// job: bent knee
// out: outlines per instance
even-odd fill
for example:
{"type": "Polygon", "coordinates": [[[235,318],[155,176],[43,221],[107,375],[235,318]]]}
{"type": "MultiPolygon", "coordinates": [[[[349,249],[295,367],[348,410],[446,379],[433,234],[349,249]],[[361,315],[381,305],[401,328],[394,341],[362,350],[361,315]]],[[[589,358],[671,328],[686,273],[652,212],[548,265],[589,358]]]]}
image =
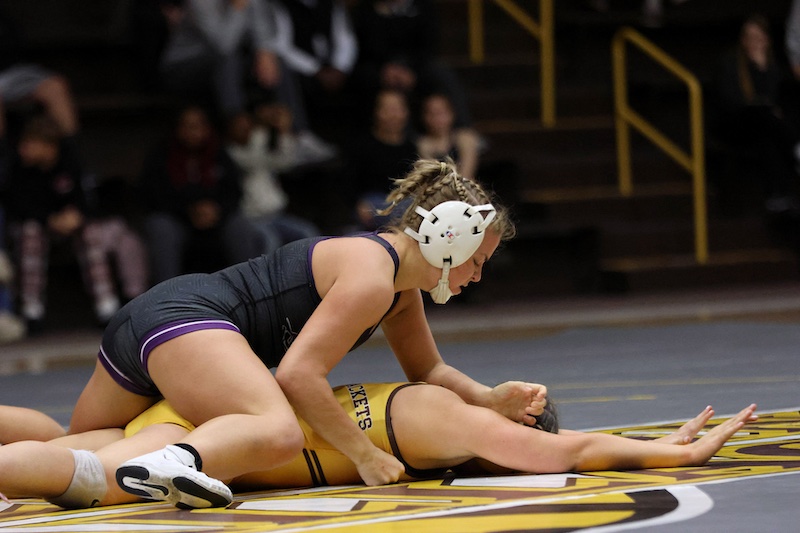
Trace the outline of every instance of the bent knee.
{"type": "Polygon", "coordinates": [[[273,421],[270,423],[274,429],[271,441],[270,453],[275,461],[283,463],[289,461],[302,452],[305,440],[304,435],[296,419],[277,422],[273,421]]]}

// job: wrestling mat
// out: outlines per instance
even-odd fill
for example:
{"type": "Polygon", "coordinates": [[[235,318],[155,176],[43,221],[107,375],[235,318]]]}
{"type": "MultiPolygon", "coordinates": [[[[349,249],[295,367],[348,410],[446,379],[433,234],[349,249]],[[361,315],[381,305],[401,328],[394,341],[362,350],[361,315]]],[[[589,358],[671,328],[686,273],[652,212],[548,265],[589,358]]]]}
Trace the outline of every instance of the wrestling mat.
{"type": "MultiPolygon", "coordinates": [[[[736,482],[765,476],[796,475],[800,472],[800,408],[759,414],[759,422],[745,427],[705,467],[654,469],[629,472],[595,472],[590,474],[522,475],[481,478],[449,478],[378,487],[350,486],[264,492],[239,495],[227,509],[182,511],[165,504],[136,504],[79,511],[65,511],[39,500],[14,500],[11,505],[0,502],[0,532],[57,533],[115,531],[138,532],[231,532],[346,531],[350,533],[392,531],[436,532],[575,531],[613,531],[667,524],[679,525],[710,510],[714,502],[703,490],[703,484],[736,482]]],[[[608,429],[602,431],[635,438],[654,438],[677,429],[682,423],[660,423],[644,426],[608,429]]]]}

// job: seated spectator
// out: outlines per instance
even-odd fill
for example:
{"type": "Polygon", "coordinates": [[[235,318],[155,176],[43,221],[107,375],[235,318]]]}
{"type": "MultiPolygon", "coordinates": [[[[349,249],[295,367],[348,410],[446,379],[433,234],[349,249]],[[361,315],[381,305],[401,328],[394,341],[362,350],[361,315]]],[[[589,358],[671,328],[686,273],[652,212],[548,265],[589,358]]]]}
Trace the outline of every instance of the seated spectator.
{"type": "Polygon", "coordinates": [[[445,94],[435,93],[427,96],[423,101],[421,117],[422,133],[417,139],[417,146],[420,158],[443,160],[449,157],[455,162],[462,176],[471,179],[476,177],[479,162],[480,138],[477,132],[471,128],[454,128],[455,117],[450,100],[445,94]]]}
{"type": "MultiPolygon", "coordinates": [[[[388,221],[384,217],[377,215],[377,211],[387,207],[385,197],[394,186],[393,180],[400,177],[409,171],[417,159],[417,148],[409,131],[409,110],[406,98],[401,91],[385,89],[379,92],[375,100],[372,126],[369,132],[358,137],[350,150],[348,166],[349,176],[352,181],[356,198],[356,215],[358,227],[373,232],[388,221]]],[[[403,209],[395,209],[396,213],[403,209]]]]}
{"type": "Polygon", "coordinates": [[[781,97],[783,84],[786,78],[783,70],[773,56],[768,21],[762,15],[753,15],[742,24],[739,42],[735,49],[723,57],[718,75],[717,86],[719,110],[714,126],[717,134],[723,142],[728,143],[736,152],[737,156],[744,154],[755,159],[754,167],[758,173],[759,186],[765,199],[765,206],[768,212],[781,212],[796,208],[797,181],[796,162],[794,156],[794,148],[798,140],[795,128],[785,117],[781,97]]]}
{"type": "Polygon", "coordinates": [[[72,137],[78,133],[79,125],[75,104],[67,80],[63,77],[45,68],[26,61],[19,47],[21,38],[15,24],[0,10],[0,166],[7,167],[12,156],[10,147],[16,144],[21,120],[9,122],[9,108],[18,107],[25,111],[22,115],[28,115],[28,107],[40,108],[56,122],[65,136],[72,137]]]}
{"type": "Polygon", "coordinates": [[[173,132],[168,139],[156,146],[146,161],[140,179],[140,184],[145,212],[143,218],[144,231],[150,256],[152,281],[156,283],[187,272],[209,272],[228,265],[246,260],[261,253],[262,248],[259,234],[242,214],[239,208],[242,196],[239,169],[224,149],[210,122],[208,114],[200,107],[190,106],[180,110],[173,132]]]}
{"type": "Polygon", "coordinates": [[[359,56],[354,75],[354,82],[367,98],[381,88],[403,91],[414,105],[422,95],[434,92],[444,92],[449,96],[455,111],[457,128],[472,124],[464,89],[454,72],[437,58],[437,39],[441,32],[437,10],[433,0],[366,0],[358,3],[354,9],[353,18],[359,50],[359,56]]]}
{"type": "Polygon", "coordinates": [[[252,0],[186,0],[180,5],[168,1],[162,8],[171,30],[160,61],[162,78],[168,90],[182,97],[195,96],[199,102],[207,102],[202,96],[213,94],[214,104],[224,117],[230,117],[246,108],[246,82],[251,71],[258,86],[274,89],[280,81],[280,64],[274,52],[274,30],[269,23],[271,19],[264,11],[263,2],[252,0]]]}
{"type": "Polygon", "coordinates": [[[79,125],[75,105],[66,79],[44,68],[30,64],[17,64],[0,71],[0,139],[6,136],[5,109],[7,105],[29,102],[41,105],[46,113],[55,121],[67,137],[74,136],[78,131],[79,125]]]}
{"type": "MultiPolygon", "coordinates": [[[[356,61],[358,52],[357,43],[347,9],[342,0],[268,0],[275,18],[277,50],[288,70],[287,75],[293,75],[299,78],[306,106],[310,109],[310,117],[315,119],[312,127],[315,131],[329,129],[340,124],[325,124],[320,122],[341,120],[333,110],[345,96],[345,87],[356,61]]],[[[307,117],[300,115],[301,111],[294,111],[296,121],[302,126],[308,123],[307,117]]]]}
{"type": "MultiPolygon", "coordinates": [[[[146,246],[140,234],[134,229],[130,220],[133,216],[126,204],[131,201],[132,190],[123,177],[108,177],[98,184],[88,183],[91,220],[85,232],[85,237],[90,253],[99,254],[111,260],[116,267],[116,272],[119,283],[118,291],[122,302],[126,303],[147,290],[150,280],[146,246]]],[[[101,318],[101,323],[109,319],[115,310],[115,306],[109,306],[101,318]]]]}
{"type": "Polygon", "coordinates": [[[119,306],[119,299],[115,291],[105,242],[98,242],[97,235],[103,232],[103,222],[91,219],[84,184],[84,176],[79,162],[55,122],[46,116],[36,116],[28,121],[23,129],[10,171],[5,194],[6,204],[15,242],[15,252],[19,259],[19,295],[22,316],[28,321],[29,328],[36,330],[41,326],[45,315],[45,296],[48,267],[48,253],[51,241],[64,241],[71,244],[78,258],[87,288],[93,297],[95,313],[99,322],[106,322],[119,306]]]}
{"type": "Polygon", "coordinates": [[[278,173],[291,169],[296,163],[296,139],[292,131],[292,118],[289,110],[279,104],[263,104],[258,112],[267,125],[257,124],[249,113],[242,113],[230,120],[226,150],[243,172],[242,183],[243,195],[241,205],[242,212],[261,233],[264,239],[263,253],[268,253],[289,242],[319,234],[319,230],[310,222],[285,212],[290,200],[276,177],[278,173]]]}
{"type": "Polygon", "coordinates": [[[5,343],[14,341],[23,338],[26,332],[25,324],[13,313],[13,307],[11,287],[14,275],[14,271],[13,266],[5,250],[4,241],[5,231],[4,212],[1,204],[0,206],[0,343],[5,343]]]}

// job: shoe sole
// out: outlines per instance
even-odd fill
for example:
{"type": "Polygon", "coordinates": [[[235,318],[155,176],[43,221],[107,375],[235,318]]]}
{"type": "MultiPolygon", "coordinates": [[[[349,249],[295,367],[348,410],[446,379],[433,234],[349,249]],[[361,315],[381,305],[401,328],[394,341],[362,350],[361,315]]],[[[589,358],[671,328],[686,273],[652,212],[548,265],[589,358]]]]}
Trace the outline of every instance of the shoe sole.
{"type": "Polygon", "coordinates": [[[148,469],[143,466],[120,466],[116,472],[116,480],[119,487],[127,493],[148,499],[164,501],[167,501],[170,493],[169,487],[163,485],[150,483],[145,482],[150,478],[150,473],[148,469]],[[132,486],[128,484],[130,480],[135,480],[138,486],[132,486]],[[160,495],[149,490],[161,492],[160,495]]]}
{"type": "Polygon", "coordinates": [[[182,509],[188,509],[212,507],[225,507],[230,504],[232,500],[227,497],[211,491],[189,478],[180,476],[173,479],[174,486],[180,494],[181,500],[175,506],[182,509]],[[184,502],[185,495],[198,499],[205,504],[202,505],[194,505],[184,502]]]}
{"type": "Polygon", "coordinates": [[[216,493],[186,476],[178,476],[172,479],[170,485],[147,482],[150,478],[150,470],[144,466],[128,465],[119,467],[116,472],[116,480],[121,489],[130,494],[147,499],[171,503],[182,509],[193,509],[215,507],[225,507],[233,501],[230,496],[216,493]]]}

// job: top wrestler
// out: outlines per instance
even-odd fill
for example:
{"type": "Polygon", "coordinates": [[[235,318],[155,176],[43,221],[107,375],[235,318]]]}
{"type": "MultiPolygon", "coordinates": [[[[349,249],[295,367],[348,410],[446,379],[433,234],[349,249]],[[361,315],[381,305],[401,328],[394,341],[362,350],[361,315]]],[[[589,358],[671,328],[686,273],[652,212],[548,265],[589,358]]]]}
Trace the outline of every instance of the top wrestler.
{"type": "MultiPolygon", "coordinates": [[[[705,436],[692,442],[714,413],[710,406],[671,435],[650,442],[599,433],[584,433],[557,428],[557,423],[546,428],[558,434],[535,430],[513,422],[491,410],[468,404],[448,389],[421,383],[392,383],[338,386],[334,391],[337,402],[373,445],[395,456],[404,466],[403,480],[441,477],[449,467],[472,475],[513,471],[539,473],[690,466],[704,464],[743,424],[757,420],[752,404],[735,416],[709,430],[705,436]]],[[[73,508],[134,502],[138,496],[151,499],[152,488],[131,474],[131,468],[115,468],[124,460],[182,438],[194,428],[163,400],[132,421],[125,429],[98,430],[45,442],[23,441],[0,447],[0,491],[12,497],[43,497],[58,505],[73,508]],[[129,493],[122,492],[114,482],[115,475],[129,493]]],[[[303,452],[287,464],[271,470],[244,474],[230,481],[235,490],[250,490],[361,483],[356,465],[327,442],[304,421],[299,419],[305,438],[303,452]]],[[[51,427],[56,423],[41,413],[14,413],[18,408],[0,407],[0,428],[6,418],[26,419],[33,438],[43,433],[34,428],[51,427]]],[[[180,506],[197,507],[205,502],[186,495],[180,506]]],[[[0,434],[0,442],[9,442],[9,435],[0,434]]],[[[17,429],[11,436],[21,437],[17,429]]]]}
{"type": "Polygon", "coordinates": [[[71,432],[124,426],[163,396],[198,429],[177,444],[131,462],[145,479],[170,489],[167,495],[156,492],[152,496],[174,501],[174,491],[196,501],[196,492],[208,496],[211,507],[230,502],[230,491],[216,479],[229,479],[253,469],[266,470],[287,462],[301,450],[302,438],[292,407],[320,434],[355,463],[362,480],[371,485],[397,481],[403,464],[368,441],[337,404],[325,376],[349,351],[360,344],[380,325],[408,379],[445,386],[471,404],[487,406],[516,421],[530,423],[546,402],[545,386],[511,381],[489,389],[443,362],[426,321],[420,290],[427,290],[439,304],[481,278],[482,268],[500,242],[513,236],[514,228],[503,209],[493,204],[479,183],[461,177],[452,163],[420,159],[386,198],[392,205],[411,203],[400,219],[384,232],[351,237],[305,239],[287,245],[275,252],[212,274],[190,274],[162,282],[120,309],[105,330],[95,371],[79,398],[70,425],[71,432]],[[277,367],[274,378],[267,367],[277,367]]]}

